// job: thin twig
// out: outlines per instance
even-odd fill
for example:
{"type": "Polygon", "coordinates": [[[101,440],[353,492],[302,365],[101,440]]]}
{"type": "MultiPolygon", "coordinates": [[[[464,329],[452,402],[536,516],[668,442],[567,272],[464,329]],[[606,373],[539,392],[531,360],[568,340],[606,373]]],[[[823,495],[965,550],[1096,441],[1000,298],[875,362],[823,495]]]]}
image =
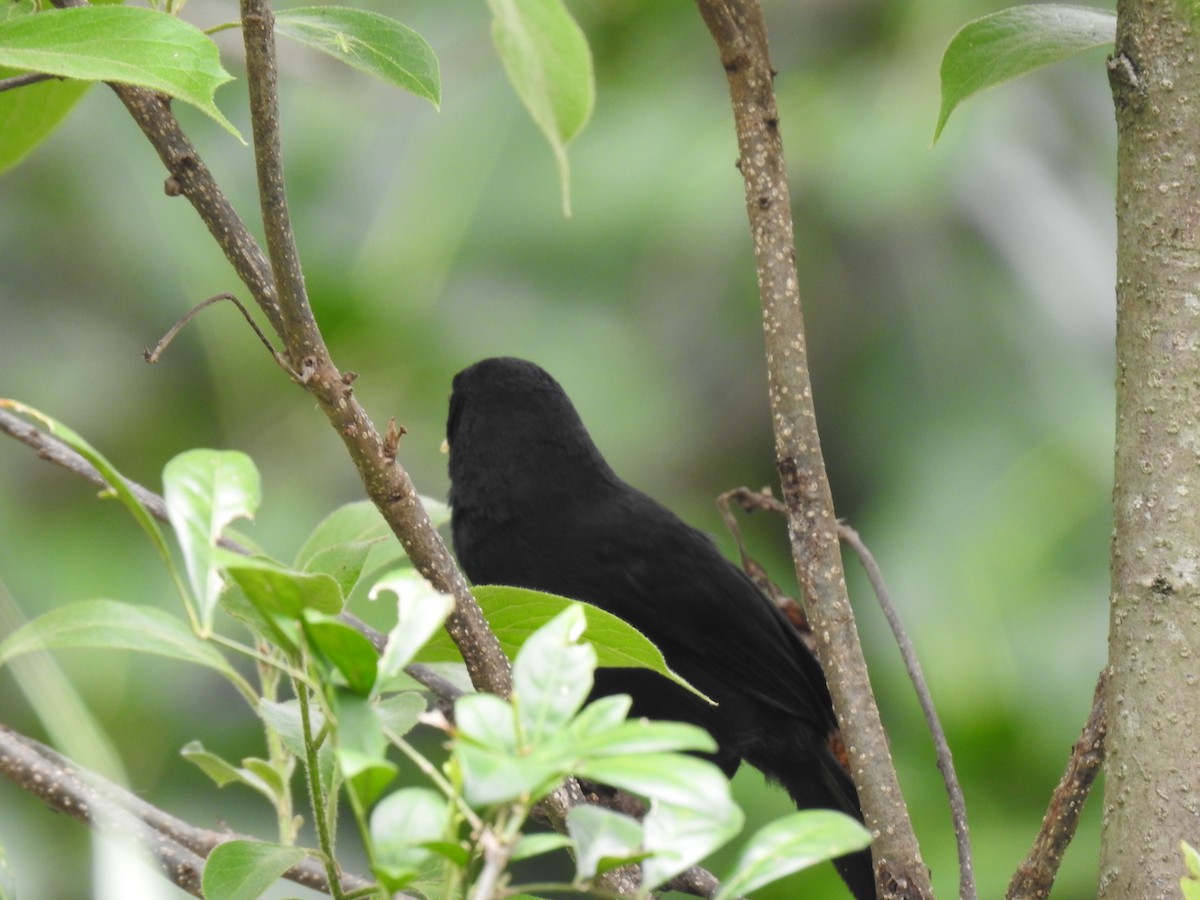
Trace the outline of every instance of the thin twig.
{"type": "Polygon", "coordinates": [[[195,306],[176,322],[158,342],[152,350],[146,349],[143,353],[145,361],[150,364],[156,364],[161,356],[184,326],[201,311],[209,306],[222,300],[230,301],[237,307],[246,321],[279,366],[295,380],[299,380],[299,375],[293,371],[285,358],[276,350],[245,307],[237,297],[231,293],[221,293],[205,300],[195,306]]]}
{"type": "Polygon", "coordinates": [[[937,765],[942,775],[949,799],[956,841],[960,873],[960,900],[975,900],[977,893],[965,799],[953,762],[952,754],[914,647],[901,621],[877,562],[856,531],[840,521],[838,529],[839,538],[856,554],[866,574],[895,639],[908,675],[916,693],[936,748],[937,765]]]}
{"type": "Polygon", "coordinates": [[[1106,699],[1108,674],[1107,668],[1099,676],[1089,717],[1074,747],[1065,772],[1054,791],[1041,827],[1029,853],[1012,878],[1006,894],[1007,900],[1042,900],[1049,895],[1066,849],[1075,835],[1081,813],[1094,782],[1104,762],[1107,731],[1106,699]]]}
{"type": "Polygon", "coordinates": [[[45,73],[26,73],[24,74],[0,79],[0,92],[3,92],[46,81],[55,79],[61,77],[45,73]]]}
{"type": "MultiPolygon", "coordinates": [[[[445,627],[464,657],[472,682],[478,689],[507,696],[511,689],[511,667],[440,535],[430,521],[407,470],[387,458],[384,441],[353,393],[351,373],[341,374],[330,359],[315,323],[293,340],[288,335],[298,329],[286,325],[270,263],[171,112],[169,99],[153,91],[115,82],[112,87],[168,169],[167,194],[186,196],[283,342],[287,354],[300,378],[345,444],[370,499],[376,504],[421,575],[440,591],[454,595],[456,603],[445,627]]],[[[263,17],[255,6],[257,19],[250,29],[255,41],[264,40],[263,17]]],[[[52,0],[60,8],[86,6],[88,0],[52,0]]],[[[287,310],[288,322],[307,322],[293,310],[287,310]]]]}
{"type": "MultiPolygon", "coordinates": [[[[891,629],[924,715],[935,746],[938,767],[942,774],[949,800],[956,839],[960,870],[960,900],[975,900],[977,895],[965,800],[954,766],[951,752],[913,644],[904,627],[876,560],[857,532],[843,522],[838,522],[838,537],[855,553],[867,576],[877,600],[891,629]]],[[[758,493],[743,487],[722,494],[717,503],[727,513],[731,498],[748,512],[764,510],[786,516],[785,506],[766,489],[758,493]]],[[[750,558],[741,543],[740,530],[735,534],[744,561],[750,558]]],[[[733,518],[731,512],[726,518],[727,523],[733,518]]]]}

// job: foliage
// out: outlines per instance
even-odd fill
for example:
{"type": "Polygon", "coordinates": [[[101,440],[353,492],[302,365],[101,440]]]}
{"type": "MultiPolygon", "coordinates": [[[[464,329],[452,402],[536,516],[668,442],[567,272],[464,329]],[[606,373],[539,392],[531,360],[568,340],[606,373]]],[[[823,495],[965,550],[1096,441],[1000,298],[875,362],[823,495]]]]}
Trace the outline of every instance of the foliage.
{"type": "MultiPolygon", "coordinates": [[[[281,829],[278,843],[232,840],[210,854],[202,879],[206,897],[235,900],[258,896],[309,852],[331,862],[335,857],[337,794],[345,793],[381,891],[392,893],[419,882],[422,891],[452,898],[471,884],[501,885],[509,862],[569,847],[578,862],[571,886],[586,891],[596,875],[616,865],[640,864],[645,890],[659,886],[736,836],[744,821],[718,768],[685,752],[715,750],[711,737],[693,726],[628,719],[629,697],[606,697],[585,706],[599,656],[661,670],[661,655],[626,624],[584,613],[583,605],[529,591],[493,590],[511,617],[494,625],[516,652],[511,700],[469,692],[454,703],[454,725],[425,715],[425,700],[402,674],[443,622],[452,604],[396,560],[371,591],[376,599],[386,592],[396,597],[396,623],[381,654],[363,634],[334,616],[367,570],[364,559],[385,538],[362,503],[342,508],[320,522],[297,556],[298,568],[220,548],[225,527],[236,517],[253,515],[261,499],[259,474],[247,456],[238,452],[190,450],[167,462],[163,477],[173,531],[187,561],[188,579],[175,578],[192,627],[160,611],[107,600],[86,601],[57,608],[12,633],[0,645],[0,663],[31,652],[82,647],[134,650],[207,666],[232,682],[273,735],[266,758],[245,758],[236,766],[192,740],[181,752],[220,788],[234,782],[255,790],[274,806],[281,829]],[[567,836],[526,834],[533,807],[572,774],[629,791],[649,804],[644,820],[586,806],[571,811],[567,836]],[[307,775],[321,847],[311,852],[297,847],[289,779],[299,760],[307,775]],[[420,721],[439,723],[449,737],[450,757],[441,770],[412,747],[406,735],[420,721]],[[430,786],[388,790],[401,768],[387,756],[395,748],[427,778],[430,786]],[[213,615],[222,607],[251,631],[252,644],[216,636],[213,615]],[[231,652],[259,660],[260,686],[252,689],[222,654],[231,652]],[[288,677],[296,699],[278,701],[279,679],[288,677]],[[581,641],[590,616],[600,624],[590,644],[581,641]],[[336,560],[340,579],[323,570],[336,560]]],[[[740,888],[765,884],[807,865],[865,846],[870,838],[862,827],[840,814],[809,812],[780,820],[751,839],[728,881],[740,888]]],[[[115,487],[125,482],[109,462],[74,433],[55,422],[58,434],[89,453],[115,487]]],[[[148,517],[134,498],[132,512],[148,517]]]]}
{"type": "Polygon", "coordinates": [[[1111,46],[1115,38],[1115,16],[1107,11],[1086,7],[1033,4],[1003,10],[979,18],[962,27],[946,48],[941,65],[942,102],[934,135],[935,143],[955,107],[971,95],[1024,74],[1095,48],[1111,46]]]}

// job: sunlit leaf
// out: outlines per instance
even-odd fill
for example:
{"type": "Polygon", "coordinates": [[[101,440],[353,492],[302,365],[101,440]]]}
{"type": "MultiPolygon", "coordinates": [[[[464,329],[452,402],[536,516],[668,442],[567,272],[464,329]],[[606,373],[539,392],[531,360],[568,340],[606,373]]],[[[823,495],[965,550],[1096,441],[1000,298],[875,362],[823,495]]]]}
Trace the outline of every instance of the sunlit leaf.
{"type": "Polygon", "coordinates": [[[207,35],[180,18],[137,6],[90,6],[49,10],[0,22],[0,65],[87,81],[118,82],[140,86],[172,96],[197,107],[236,137],[238,132],[213,103],[216,89],[233,78],[222,68],[217,47],[207,35]]]}
{"type": "Polygon", "coordinates": [[[375,12],[335,6],[280,9],[276,14],[276,29],[278,33],[325,53],[359,70],[431,101],[436,106],[440,101],[440,78],[438,60],[428,42],[416,32],[395,20],[375,12]]]}
{"type": "Polygon", "coordinates": [[[169,518],[181,547],[193,593],[200,610],[202,625],[206,631],[211,630],[212,616],[222,584],[214,557],[219,539],[226,525],[239,518],[253,518],[261,499],[261,483],[257,469],[247,455],[239,452],[197,449],[183,452],[168,462],[163,471],[164,497],[169,518]]]}
{"type": "Polygon", "coordinates": [[[564,212],[570,214],[569,167],[566,146],[585,126],[593,111],[595,91],[591,52],[585,36],[561,0],[487,0],[494,16],[493,39],[508,76],[518,95],[553,150],[559,170],[564,212]]]}
{"type": "Polygon", "coordinates": [[[84,648],[114,649],[147,653],[204,666],[217,671],[236,684],[245,684],[241,677],[214,646],[196,637],[186,625],[178,619],[156,608],[99,599],[74,603],[55,608],[15,630],[0,645],[0,665],[22,654],[39,650],[84,648]]]}
{"type": "Polygon", "coordinates": [[[733,900],[809,866],[867,847],[870,842],[870,834],[861,824],[844,814],[831,810],[809,809],[786,816],[763,827],[746,843],[732,871],[723,879],[716,900],[733,900]]]}
{"type": "Polygon", "coordinates": [[[969,22],[952,38],[944,53],[941,68],[942,101],[934,136],[936,142],[955,107],[973,94],[1039,68],[1064,60],[1091,49],[1111,46],[1115,39],[1115,15],[1108,10],[1066,5],[1032,4],[1002,10],[969,22]]]}
{"type": "Polygon", "coordinates": [[[207,900],[254,900],[304,857],[306,853],[302,848],[244,840],[231,840],[217,846],[208,856],[202,879],[203,894],[207,900]]]}

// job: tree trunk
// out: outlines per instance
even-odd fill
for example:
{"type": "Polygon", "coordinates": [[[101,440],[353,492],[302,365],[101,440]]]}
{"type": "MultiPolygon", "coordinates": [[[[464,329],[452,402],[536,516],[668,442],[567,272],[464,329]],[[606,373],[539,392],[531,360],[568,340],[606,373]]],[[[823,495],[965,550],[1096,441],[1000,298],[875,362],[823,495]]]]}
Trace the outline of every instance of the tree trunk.
{"type": "Polygon", "coordinates": [[[1192,0],[1119,0],[1116,51],[1109,65],[1118,129],[1117,417],[1109,654],[1108,751],[1099,886],[1100,898],[1180,897],[1179,880],[1184,871],[1179,841],[1200,842],[1200,254],[1197,243],[1200,220],[1200,64],[1196,30],[1200,17],[1192,0]]]}

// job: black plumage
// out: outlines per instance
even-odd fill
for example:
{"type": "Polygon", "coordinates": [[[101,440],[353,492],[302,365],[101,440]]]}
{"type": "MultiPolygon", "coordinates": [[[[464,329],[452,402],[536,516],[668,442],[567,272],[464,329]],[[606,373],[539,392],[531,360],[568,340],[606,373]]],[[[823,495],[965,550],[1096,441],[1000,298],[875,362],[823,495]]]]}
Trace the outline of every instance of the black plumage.
{"type": "MultiPolygon", "coordinates": [[[[633,624],[660,648],[669,666],[718,703],[714,707],[647,669],[602,669],[597,672],[595,694],[629,693],[635,715],[695,723],[710,731],[719,746],[714,760],[730,775],[743,759],[786,788],[799,808],[832,808],[862,819],[854,785],[828,749],[828,735],[836,725],[822,669],[786,619],[737,566],[726,560],[707,536],[616,475],[595,446],[567,395],[551,376],[532,362],[494,357],[463,370],[454,379],[447,426],[453,544],[464,571],[474,583],[505,584],[546,591],[590,602],[633,624]]],[[[834,861],[857,900],[875,898],[869,850],[834,861]]]]}

